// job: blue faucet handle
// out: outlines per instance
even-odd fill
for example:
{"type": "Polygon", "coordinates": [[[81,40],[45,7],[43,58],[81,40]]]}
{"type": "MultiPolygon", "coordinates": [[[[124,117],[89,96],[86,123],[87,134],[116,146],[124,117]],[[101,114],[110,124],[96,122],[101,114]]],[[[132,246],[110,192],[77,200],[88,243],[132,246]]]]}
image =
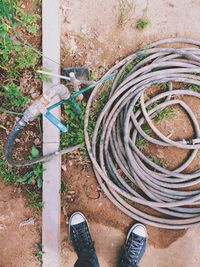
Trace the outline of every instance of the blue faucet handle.
{"type": "Polygon", "coordinates": [[[67,132],[68,130],[68,128],[57,119],[51,112],[48,111],[47,110],[44,114],[45,117],[54,125],[62,132],[67,132]]]}

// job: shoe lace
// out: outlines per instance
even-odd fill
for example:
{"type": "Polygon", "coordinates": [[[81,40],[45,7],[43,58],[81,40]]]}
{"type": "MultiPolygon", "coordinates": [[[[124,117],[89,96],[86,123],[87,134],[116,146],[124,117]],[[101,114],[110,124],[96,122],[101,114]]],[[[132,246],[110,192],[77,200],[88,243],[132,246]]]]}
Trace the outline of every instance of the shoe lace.
{"type": "Polygon", "coordinates": [[[139,240],[132,239],[130,242],[130,244],[127,250],[127,255],[126,255],[129,261],[133,263],[137,263],[142,247],[144,242],[139,240]]]}
{"type": "Polygon", "coordinates": [[[93,243],[88,232],[88,231],[87,227],[83,227],[79,229],[76,229],[76,238],[78,245],[78,250],[88,249],[92,249],[93,245],[93,243]]]}

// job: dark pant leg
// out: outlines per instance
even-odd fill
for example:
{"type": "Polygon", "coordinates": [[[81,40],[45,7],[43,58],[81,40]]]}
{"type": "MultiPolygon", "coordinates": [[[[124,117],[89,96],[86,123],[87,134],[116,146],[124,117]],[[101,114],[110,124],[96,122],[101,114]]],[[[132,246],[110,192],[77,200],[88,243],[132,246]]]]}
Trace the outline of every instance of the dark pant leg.
{"type": "Polygon", "coordinates": [[[79,257],[74,266],[75,267],[99,267],[99,264],[98,259],[95,253],[96,252],[90,252],[88,253],[84,253],[81,255],[79,257]]]}

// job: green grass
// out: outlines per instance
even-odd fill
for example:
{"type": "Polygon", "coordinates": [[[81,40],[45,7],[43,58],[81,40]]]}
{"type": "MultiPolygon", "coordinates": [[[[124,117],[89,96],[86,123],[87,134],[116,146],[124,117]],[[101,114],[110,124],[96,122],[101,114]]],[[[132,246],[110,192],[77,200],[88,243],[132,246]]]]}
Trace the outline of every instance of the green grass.
{"type": "Polygon", "coordinates": [[[35,34],[39,28],[38,23],[38,19],[40,19],[40,16],[34,12],[34,8],[38,3],[38,1],[33,1],[33,5],[29,12],[25,12],[23,8],[21,8],[23,1],[16,1],[1,0],[0,3],[0,62],[1,81],[1,85],[3,85],[4,91],[0,96],[1,97],[1,101],[10,107],[17,108],[24,107],[28,102],[28,97],[24,96],[19,86],[19,77],[23,75],[24,70],[31,69],[29,70],[34,71],[39,61],[40,56],[38,55],[39,53],[29,46],[25,39],[22,43],[20,34],[18,33],[24,31],[30,34],[35,34]]]}
{"type": "Polygon", "coordinates": [[[27,197],[27,202],[28,206],[36,210],[40,210],[43,206],[42,197],[41,199],[41,194],[39,192],[33,191],[32,192],[28,191],[27,195],[26,199],[27,197]]]}
{"type": "Polygon", "coordinates": [[[118,10],[118,24],[121,26],[125,26],[130,20],[131,22],[131,14],[133,10],[133,2],[131,2],[127,0],[120,0],[118,10]]]}
{"type": "Polygon", "coordinates": [[[5,159],[4,161],[1,157],[0,159],[0,178],[3,182],[7,184],[14,183],[15,183],[18,178],[19,180],[19,175],[17,175],[15,171],[11,167],[6,164],[5,159]]]}
{"type": "Polygon", "coordinates": [[[149,123],[146,123],[142,124],[141,128],[142,128],[144,132],[150,136],[154,135],[153,134],[153,131],[152,130],[148,124],[149,123]]]}
{"type": "Polygon", "coordinates": [[[200,91],[200,86],[195,84],[189,83],[187,84],[186,85],[186,89],[188,89],[194,91],[200,91]]]}
{"type": "Polygon", "coordinates": [[[145,140],[140,134],[138,137],[137,135],[136,141],[136,145],[138,149],[143,150],[145,149],[148,143],[147,140],[145,140]]]}
{"type": "Polygon", "coordinates": [[[3,97],[2,106],[8,108],[12,110],[20,109],[18,108],[23,108],[28,104],[29,100],[29,98],[23,94],[20,88],[15,83],[11,82],[4,86],[2,88],[2,92],[0,92],[0,97],[3,97]]]}
{"type": "MultiPolygon", "coordinates": [[[[68,131],[65,133],[61,133],[61,142],[60,144],[61,148],[73,146],[79,144],[83,144],[85,143],[84,132],[84,117],[85,113],[86,103],[82,101],[83,102],[78,102],[79,106],[80,107],[82,111],[80,115],[75,114],[75,113],[72,107],[68,104],[65,105],[65,112],[67,116],[67,118],[64,122],[65,125],[68,125],[68,131]]],[[[104,88],[106,88],[106,92],[102,90],[98,97],[97,96],[97,101],[95,101],[91,110],[89,121],[88,130],[89,135],[92,135],[95,127],[95,125],[97,118],[108,99],[109,93],[110,83],[107,83],[104,88]]],[[[88,158],[88,154],[86,148],[84,147],[80,149],[80,155],[84,158],[88,158]]]]}
{"type": "Polygon", "coordinates": [[[166,163],[164,159],[161,159],[156,156],[151,156],[153,155],[149,156],[149,159],[156,164],[162,167],[164,167],[166,163]]]}
{"type": "Polygon", "coordinates": [[[159,83],[159,88],[163,91],[169,90],[168,89],[169,87],[168,83],[161,83],[160,85],[159,83]]]}
{"type": "Polygon", "coordinates": [[[145,18],[139,18],[136,22],[136,29],[140,31],[144,30],[149,24],[149,21],[145,18]]]}
{"type": "Polygon", "coordinates": [[[141,61],[147,57],[145,55],[141,55],[139,56],[134,60],[128,64],[124,70],[119,78],[118,83],[118,85],[122,83],[127,76],[137,64],[141,61]]]}
{"type": "Polygon", "coordinates": [[[162,102],[158,100],[148,105],[146,109],[148,112],[162,102]]]}
{"type": "Polygon", "coordinates": [[[158,111],[155,116],[154,119],[154,121],[159,121],[165,119],[171,119],[175,117],[176,113],[176,109],[168,107],[167,107],[163,109],[158,111]]]}
{"type": "Polygon", "coordinates": [[[34,244],[35,248],[33,255],[34,253],[34,255],[41,264],[42,262],[42,257],[45,252],[43,250],[43,246],[41,242],[38,242],[34,244]]]}
{"type": "Polygon", "coordinates": [[[62,133],[61,136],[61,148],[65,147],[72,146],[79,144],[84,143],[84,120],[85,108],[85,104],[84,102],[80,102],[78,103],[82,111],[80,115],[75,114],[75,113],[71,106],[68,104],[65,105],[65,112],[67,116],[67,120],[64,123],[68,125],[68,130],[66,133],[62,133]]]}
{"type": "Polygon", "coordinates": [[[32,184],[36,184],[38,188],[41,188],[42,186],[42,173],[43,169],[42,164],[36,164],[29,168],[29,170],[25,172],[24,171],[21,173],[19,172],[19,168],[12,167],[7,164],[3,157],[3,149],[1,146],[0,151],[0,179],[6,184],[27,184],[25,185],[32,184]]]}

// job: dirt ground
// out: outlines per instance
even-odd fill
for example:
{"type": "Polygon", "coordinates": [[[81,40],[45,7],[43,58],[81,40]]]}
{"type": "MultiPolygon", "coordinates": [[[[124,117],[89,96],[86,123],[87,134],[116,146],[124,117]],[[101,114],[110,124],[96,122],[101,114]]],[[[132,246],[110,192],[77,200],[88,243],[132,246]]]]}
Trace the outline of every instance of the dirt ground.
{"type": "MultiPolygon", "coordinates": [[[[148,0],[136,0],[132,1],[133,8],[128,16],[128,20],[122,25],[118,24],[120,9],[119,0],[100,1],[92,0],[61,0],[62,28],[61,45],[63,66],[76,65],[88,65],[96,77],[100,77],[102,73],[118,60],[128,55],[140,47],[152,41],[166,37],[186,37],[196,39],[200,38],[199,26],[200,12],[200,0],[148,0]],[[135,29],[135,20],[144,16],[150,21],[148,27],[141,32],[135,29]]],[[[101,193],[90,165],[81,163],[73,156],[69,156],[61,163],[67,167],[63,171],[62,179],[68,186],[62,200],[61,251],[61,266],[71,267],[77,258],[70,244],[66,228],[65,220],[73,211],[78,210],[84,212],[90,222],[92,234],[100,261],[101,267],[116,267],[117,256],[124,241],[126,233],[133,221],[122,213],[101,193]]],[[[40,241],[40,219],[36,216],[34,225],[19,226],[22,222],[33,217],[33,211],[28,208],[20,191],[15,192],[13,187],[7,187],[1,184],[0,191],[0,267],[35,267],[40,266],[33,255],[34,243],[40,241]]],[[[149,239],[149,246],[140,267],[195,267],[200,266],[200,248],[199,244],[200,234],[200,228],[179,231],[165,230],[148,227],[149,239]]],[[[200,122],[200,116],[199,103],[193,100],[191,104],[200,122]]],[[[159,153],[165,156],[168,152],[168,165],[176,163],[170,155],[170,151],[166,152],[156,150],[155,153],[159,153]]],[[[188,126],[186,117],[183,129],[186,129],[180,133],[190,136],[192,133],[188,126]]],[[[165,122],[163,128],[174,128],[173,123],[165,122]]],[[[198,157],[191,168],[198,168],[199,156],[198,157]]],[[[177,130],[173,135],[177,137],[177,130]]],[[[187,98],[188,103],[192,100],[187,98]]],[[[184,121],[184,116],[180,115],[184,121]]],[[[177,161],[181,157],[176,157],[177,161]]]]}
{"type": "Polygon", "coordinates": [[[24,266],[35,267],[39,266],[37,261],[33,253],[36,250],[35,243],[40,242],[40,219],[34,215],[32,210],[29,207],[28,209],[26,204],[20,188],[15,188],[11,186],[6,186],[0,183],[0,266],[5,267],[24,266]],[[26,224],[27,220],[34,219],[32,218],[36,219],[34,225],[30,224],[26,224]]]}
{"type": "MultiPolygon", "coordinates": [[[[161,38],[172,37],[185,37],[198,39],[200,36],[198,29],[198,25],[200,1],[195,0],[191,1],[181,0],[172,1],[166,0],[151,1],[141,0],[136,0],[132,1],[133,10],[128,14],[128,18],[123,25],[119,25],[119,15],[121,11],[120,1],[116,0],[103,1],[87,0],[70,1],[61,1],[62,16],[62,35],[61,39],[62,57],[62,64],[65,66],[74,64],[79,65],[87,65],[93,71],[94,76],[98,77],[119,59],[130,54],[138,48],[142,47],[151,42],[161,38]],[[135,27],[136,20],[142,17],[148,18],[149,24],[146,29],[140,32],[135,27]]],[[[100,261],[102,267],[115,267],[119,250],[123,243],[126,231],[133,222],[118,210],[101,195],[97,199],[93,196],[88,195],[88,191],[98,191],[98,186],[93,178],[94,177],[90,169],[83,171],[83,176],[77,165],[75,173],[73,171],[73,166],[67,165],[67,173],[62,177],[71,183],[72,190],[78,193],[78,199],[75,199],[72,205],[68,208],[69,212],[78,209],[85,213],[91,223],[91,227],[100,261]],[[76,174],[80,179],[76,180],[76,174]]],[[[179,267],[200,266],[200,261],[198,244],[199,240],[198,235],[200,229],[176,231],[165,230],[148,227],[149,239],[149,245],[141,266],[144,267],[150,266],[155,267],[168,267],[172,266],[179,267]],[[190,259],[185,255],[191,255],[190,259]]],[[[191,125],[188,122],[187,116],[179,110],[177,117],[174,121],[165,121],[158,127],[164,131],[169,130],[174,138],[185,138],[189,137],[193,134],[191,125]]],[[[175,168],[185,157],[188,152],[176,150],[173,158],[170,149],[165,150],[149,147],[156,154],[165,159],[169,168],[175,168]]],[[[65,246],[62,250],[62,266],[72,266],[76,258],[75,254],[67,247],[68,242],[64,239],[65,246]]],[[[200,119],[199,101],[190,98],[184,99],[193,110],[195,110],[195,115],[200,119]]],[[[199,154],[188,170],[189,171],[199,167],[199,154]]]]}

